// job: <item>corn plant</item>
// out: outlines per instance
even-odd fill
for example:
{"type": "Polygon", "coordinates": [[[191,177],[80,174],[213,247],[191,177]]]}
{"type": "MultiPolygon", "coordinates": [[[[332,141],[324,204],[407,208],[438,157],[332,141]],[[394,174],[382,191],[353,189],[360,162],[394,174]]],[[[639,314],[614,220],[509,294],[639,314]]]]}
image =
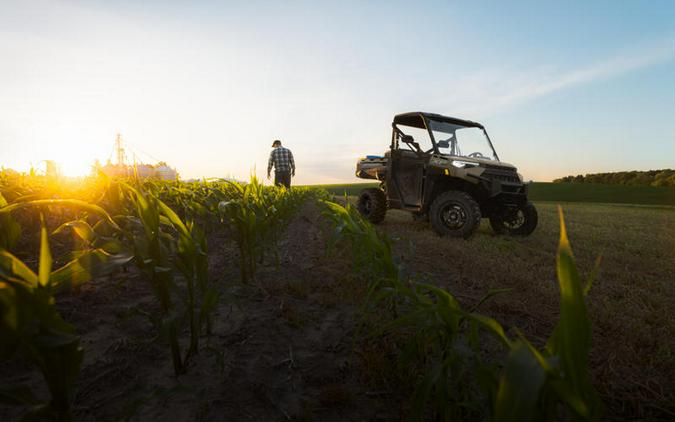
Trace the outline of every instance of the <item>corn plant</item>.
{"type": "MultiPolygon", "coordinates": [[[[51,274],[51,287],[53,292],[75,288],[97,276],[109,274],[130,261],[134,257],[126,251],[118,238],[101,234],[105,227],[116,233],[121,233],[121,229],[108,213],[102,207],[79,200],[69,199],[55,199],[51,200],[37,200],[13,203],[0,208],[0,221],[10,221],[13,212],[29,208],[41,209],[58,207],[63,208],[69,208],[81,213],[97,216],[99,220],[93,228],[84,218],[64,223],[51,233],[55,235],[71,229],[82,242],[78,248],[72,252],[70,258],[66,264],[51,274]]],[[[0,230],[0,244],[5,245],[9,244],[13,235],[11,231],[0,230]]]]}
{"type": "Polygon", "coordinates": [[[560,236],[557,257],[557,273],[560,292],[560,318],[544,349],[539,351],[522,335],[511,344],[508,358],[500,380],[494,410],[495,420],[501,421],[516,420],[527,420],[534,421],[543,419],[552,420],[557,417],[559,403],[563,403],[569,411],[572,420],[599,420],[603,408],[597,393],[591,383],[588,372],[588,355],[591,345],[590,322],[585,302],[585,298],[597,271],[597,267],[584,285],[578,272],[566,231],[562,209],[559,207],[560,227],[560,236]]]}
{"type": "Polygon", "coordinates": [[[177,258],[176,266],[183,275],[186,281],[187,293],[185,299],[185,308],[188,315],[191,337],[188,356],[198,353],[198,339],[202,327],[206,326],[208,334],[211,330],[210,315],[217,305],[218,293],[215,288],[210,286],[208,280],[208,254],[206,238],[204,232],[195,226],[191,220],[186,225],[174,211],[162,202],[158,201],[161,212],[166,217],[176,230],[178,234],[177,247],[177,258]],[[198,306],[198,315],[194,315],[198,306]]]}
{"type": "MultiPolygon", "coordinates": [[[[0,247],[0,346],[0,360],[7,360],[18,355],[40,370],[50,393],[50,400],[46,403],[39,401],[28,387],[19,385],[0,390],[0,399],[16,404],[31,406],[30,415],[64,421],[72,420],[71,406],[74,395],[74,384],[79,373],[84,352],[80,345],[80,338],[76,333],[74,327],[63,320],[54,307],[54,293],[59,290],[77,285],[89,280],[95,274],[101,274],[103,265],[110,271],[110,265],[121,265],[132,258],[119,256],[112,262],[106,262],[107,252],[99,247],[80,254],[59,269],[53,270],[47,229],[41,213],[39,265],[37,274],[6,249],[0,247]]],[[[72,224],[81,233],[89,233],[85,236],[93,241],[94,234],[87,231],[83,223],[78,225],[72,224]]],[[[0,208],[0,215],[6,215],[14,209],[11,205],[0,208]]]]}
{"type": "Polygon", "coordinates": [[[265,188],[258,180],[254,175],[248,184],[230,183],[232,190],[232,198],[218,203],[218,211],[225,226],[237,244],[239,251],[241,278],[244,283],[254,281],[258,263],[262,261],[266,249],[271,249],[278,265],[278,241],[293,212],[302,201],[307,198],[306,191],[287,190],[282,188],[265,188]]]}
{"type": "MultiPolygon", "coordinates": [[[[12,251],[21,234],[21,225],[8,213],[0,214],[0,248],[5,250],[12,251]]],[[[0,208],[7,207],[8,203],[2,194],[0,194],[0,208]]]]}
{"type": "Polygon", "coordinates": [[[178,340],[177,315],[171,296],[171,291],[174,285],[172,269],[170,258],[170,244],[173,239],[171,235],[162,230],[160,223],[163,217],[162,212],[163,207],[158,199],[151,195],[127,185],[126,188],[132,193],[131,200],[135,206],[142,231],[140,235],[132,235],[136,259],[135,261],[140,271],[150,279],[154,291],[159,301],[162,314],[162,324],[166,329],[174,370],[176,376],[184,372],[184,367],[178,340]]]}
{"type": "Polygon", "coordinates": [[[211,315],[218,302],[218,292],[208,281],[208,252],[205,234],[190,221],[186,224],[168,205],[150,193],[125,185],[126,189],[131,193],[131,200],[135,204],[142,235],[131,236],[135,246],[136,262],[140,270],[150,279],[162,310],[162,324],[168,334],[175,376],[185,372],[185,364],[191,355],[198,353],[199,347],[199,336],[203,327],[210,333],[211,329],[211,315]],[[179,270],[185,280],[185,293],[182,298],[190,332],[190,344],[184,359],[178,341],[178,311],[172,297],[172,292],[177,292],[173,269],[179,270]],[[167,228],[176,233],[175,238],[167,228]]]}

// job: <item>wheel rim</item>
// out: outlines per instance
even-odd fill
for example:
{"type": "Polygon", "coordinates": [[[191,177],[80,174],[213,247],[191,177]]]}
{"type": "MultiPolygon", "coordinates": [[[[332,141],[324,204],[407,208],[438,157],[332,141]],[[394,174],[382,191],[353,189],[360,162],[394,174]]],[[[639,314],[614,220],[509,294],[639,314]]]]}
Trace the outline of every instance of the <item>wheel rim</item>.
{"type": "Polygon", "coordinates": [[[525,224],[525,215],[524,210],[520,209],[515,212],[509,215],[503,222],[504,225],[507,229],[512,230],[518,229],[525,224]]]}
{"type": "Polygon", "coordinates": [[[460,205],[455,203],[452,203],[445,206],[441,211],[441,219],[444,225],[451,230],[457,230],[462,228],[466,224],[468,219],[466,210],[460,205]]]}

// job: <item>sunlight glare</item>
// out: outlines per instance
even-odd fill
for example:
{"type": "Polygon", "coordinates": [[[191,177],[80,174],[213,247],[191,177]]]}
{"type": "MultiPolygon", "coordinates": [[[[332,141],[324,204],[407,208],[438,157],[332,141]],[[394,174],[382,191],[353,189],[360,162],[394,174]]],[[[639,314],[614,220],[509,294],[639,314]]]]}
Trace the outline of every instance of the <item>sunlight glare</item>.
{"type": "Polygon", "coordinates": [[[64,176],[71,177],[79,177],[88,175],[91,172],[92,162],[71,160],[64,162],[56,162],[59,166],[61,172],[64,176]]]}

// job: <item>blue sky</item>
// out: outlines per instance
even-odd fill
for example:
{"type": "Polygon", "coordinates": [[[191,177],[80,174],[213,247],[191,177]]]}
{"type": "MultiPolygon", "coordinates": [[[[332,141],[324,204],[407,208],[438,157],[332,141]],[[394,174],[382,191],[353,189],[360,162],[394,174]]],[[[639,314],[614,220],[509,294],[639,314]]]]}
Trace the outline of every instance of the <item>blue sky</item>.
{"type": "Polygon", "coordinates": [[[65,172],[83,172],[95,158],[106,161],[116,132],[120,132],[142,160],[165,159],[185,177],[247,176],[252,170],[263,176],[271,141],[280,137],[294,152],[298,166],[298,183],[351,182],[357,157],[384,152],[389,142],[391,116],[402,111],[424,110],[481,121],[485,124],[502,159],[515,164],[527,179],[546,181],[566,174],[675,167],[675,127],[671,122],[675,107],[675,3],[668,1],[596,2],[422,2],[217,2],[0,1],[0,125],[1,165],[22,170],[47,158],[61,162],[65,172]]]}

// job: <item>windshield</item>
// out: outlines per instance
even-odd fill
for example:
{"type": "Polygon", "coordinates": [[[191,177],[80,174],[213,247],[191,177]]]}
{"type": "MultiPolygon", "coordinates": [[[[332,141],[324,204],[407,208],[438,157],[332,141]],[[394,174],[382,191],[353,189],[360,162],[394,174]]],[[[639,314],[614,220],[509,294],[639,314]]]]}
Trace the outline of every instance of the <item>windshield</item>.
{"type": "Polygon", "coordinates": [[[468,127],[446,122],[429,120],[430,128],[440,153],[452,156],[458,156],[499,161],[497,155],[492,147],[486,134],[482,128],[476,127],[468,127]]]}

